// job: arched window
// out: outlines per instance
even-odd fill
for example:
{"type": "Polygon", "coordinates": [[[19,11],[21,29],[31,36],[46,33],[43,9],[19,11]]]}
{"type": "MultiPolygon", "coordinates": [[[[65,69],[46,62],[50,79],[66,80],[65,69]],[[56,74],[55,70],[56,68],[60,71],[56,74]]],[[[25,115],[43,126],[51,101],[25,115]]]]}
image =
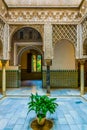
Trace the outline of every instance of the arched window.
{"type": "Polygon", "coordinates": [[[32,55],[32,72],[41,72],[41,55],[32,55]]]}
{"type": "Polygon", "coordinates": [[[42,59],[41,55],[37,54],[33,54],[29,53],[27,59],[28,57],[27,64],[27,68],[28,72],[41,72],[41,57],[42,59]]]}

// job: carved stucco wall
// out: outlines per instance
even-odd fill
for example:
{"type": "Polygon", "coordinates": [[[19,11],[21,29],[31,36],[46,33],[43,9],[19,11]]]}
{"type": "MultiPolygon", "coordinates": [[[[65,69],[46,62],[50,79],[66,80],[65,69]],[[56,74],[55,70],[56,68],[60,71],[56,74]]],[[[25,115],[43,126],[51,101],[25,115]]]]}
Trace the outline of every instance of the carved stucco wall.
{"type": "Polygon", "coordinates": [[[4,36],[3,49],[3,59],[9,59],[9,25],[5,23],[4,28],[4,33],[3,38],[4,36]]]}
{"type": "Polygon", "coordinates": [[[6,19],[5,18],[7,14],[7,8],[3,1],[4,0],[0,0],[0,17],[2,17],[5,21],[6,19]]]}
{"type": "Polygon", "coordinates": [[[83,16],[84,18],[84,16],[87,12],[87,0],[84,0],[84,1],[81,6],[80,9],[74,9],[76,8],[70,9],[69,8],[63,9],[53,9],[55,8],[48,9],[50,8],[46,9],[45,8],[41,9],[38,8],[36,10],[35,8],[33,9],[29,8],[31,9],[26,8],[22,9],[21,7],[21,9],[15,8],[12,9],[8,8],[8,11],[6,6],[3,2],[3,0],[0,0],[0,15],[7,21],[12,24],[13,22],[16,23],[25,23],[32,22],[30,23],[34,22],[32,23],[36,22],[40,23],[41,21],[41,23],[49,21],[50,22],[57,22],[55,23],[63,22],[70,23],[68,22],[73,23],[78,23],[78,21],[80,21],[83,16]]]}
{"type": "Polygon", "coordinates": [[[0,18],[0,39],[2,42],[3,44],[4,36],[3,38],[4,32],[4,23],[0,18]]]}
{"type": "Polygon", "coordinates": [[[4,58],[3,57],[3,49],[4,37],[4,23],[0,18],[0,59],[4,58]]]}
{"type": "Polygon", "coordinates": [[[52,25],[50,24],[45,24],[44,27],[44,59],[53,59],[53,52],[52,39],[52,25]]]}
{"type": "Polygon", "coordinates": [[[6,18],[9,23],[25,23],[23,24],[28,23],[34,23],[32,24],[39,23],[46,23],[44,22],[59,23],[61,22],[66,23],[70,23],[68,22],[72,23],[73,20],[73,23],[79,23],[77,22],[81,19],[81,15],[79,15],[79,10],[73,10],[75,9],[71,10],[65,9],[66,10],[54,9],[42,9],[44,10],[40,9],[24,9],[26,10],[20,9],[12,9],[8,10],[8,12],[6,18]]]}
{"type": "Polygon", "coordinates": [[[84,41],[87,37],[87,16],[82,23],[82,42],[84,42],[84,41]]]}
{"type": "Polygon", "coordinates": [[[25,25],[18,25],[20,26],[16,25],[10,25],[9,29],[10,31],[10,40],[12,40],[12,37],[14,33],[22,28],[27,27],[31,27],[35,29],[41,34],[43,40],[43,36],[44,28],[43,24],[32,24],[34,25],[29,24],[27,25],[23,26],[25,25]]]}
{"type": "MultiPolygon", "coordinates": [[[[54,25],[53,25],[46,23],[48,24],[43,25],[45,26],[41,25],[27,25],[30,27],[34,28],[39,31],[43,39],[43,51],[45,52],[44,55],[45,53],[44,58],[47,59],[52,59],[53,57],[53,47],[58,41],[62,39],[66,39],[70,41],[72,41],[73,44],[76,48],[77,46],[77,25],[64,25],[60,24],[62,25],[56,25],[58,24],[54,25]]],[[[21,28],[25,26],[19,26],[19,27],[15,25],[16,26],[12,25],[10,27],[10,37],[11,39],[15,31],[19,30],[21,28]]],[[[12,58],[13,60],[12,51],[11,53],[12,58]]]]}
{"type": "Polygon", "coordinates": [[[87,12],[87,0],[84,0],[80,8],[79,13],[83,18],[81,19],[84,19],[84,17],[87,12]]]}
{"type": "Polygon", "coordinates": [[[4,21],[0,19],[0,40],[2,44],[2,48],[3,50],[2,51],[3,53],[1,58],[6,59],[10,58],[9,57],[8,53],[9,43],[9,25],[3,22],[4,21]]]}
{"type": "Polygon", "coordinates": [[[55,45],[58,41],[62,39],[66,39],[70,41],[73,41],[71,42],[75,45],[73,46],[77,46],[77,25],[53,25],[53,45],[55,45]]]}

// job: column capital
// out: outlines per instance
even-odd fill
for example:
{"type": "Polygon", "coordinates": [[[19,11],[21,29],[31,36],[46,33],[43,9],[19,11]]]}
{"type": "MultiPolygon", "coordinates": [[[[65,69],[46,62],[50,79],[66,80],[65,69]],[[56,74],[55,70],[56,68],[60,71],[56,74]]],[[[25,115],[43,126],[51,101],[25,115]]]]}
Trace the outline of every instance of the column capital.
{"type": "Polygon", "coordinates": [[[84,64],[85,63],[85,59],[80,59],[77,61],[81,64],[84,64]]]}
{"type": "Polygon", "coordinates": [[[8,60],[4,59],[2,59],[1,62],[3,66],[5,66],[8,60]]]}
{"type": "Polygon", "coordinates": [[[46,64],[47,66],[51,66],[52,64],[52,59],[45,59],[46,64]]]}

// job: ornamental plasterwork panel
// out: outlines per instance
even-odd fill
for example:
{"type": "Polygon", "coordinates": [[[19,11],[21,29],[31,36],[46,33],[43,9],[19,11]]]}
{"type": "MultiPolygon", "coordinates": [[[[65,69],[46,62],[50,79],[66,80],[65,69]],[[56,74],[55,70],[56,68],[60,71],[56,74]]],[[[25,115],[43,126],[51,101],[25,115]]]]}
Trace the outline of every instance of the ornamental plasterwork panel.
{"type": "Polygon", "coordinates": [[[82,24],[82,40],[84,43],[84,41],[87,37],[87,19],[86,17],[82,24]]]}
{"type": "Polygon", "coordinates": [[[37,24],[33,25],[35,24],[31,25],[32,24],[24,26],[20,25],[22,26],[18,25],[20,26],[16,25],[10,25],[10,35],[11,37],[13,33],[19,30],[24,27],[31,27],[35,29],[36,29],[41,35],[43,39],[44,28],[42,24],[37,24]]]}
{"type": "Polygon", "coordinates": [[[84,0],[84,1],[81,7],[79,13],[80,11],[80,13],[84,18],[84,16],[87,12],[87,0],[84,0]]]}
{"type": "Polygon", "coordinates": [[[10,25],[6,24],[4,26],[4,35],[2,36],[4,36],[3,49],[4,50],[3,53],[3,57],[4,59],[8,59],[9,58],[8,54],[9,46],[9,26],[10,25]]]}
{"type": "Polygon", "coordinates": [[[45,50],[44,57],[46,59],[52,59],[53,57],[53,53],[52,40],[52,25],[50,24],[45,24],[44,27],[44,52],[45,50]]]}
{"type": "Polygon", "coordinates": [[[56,23],[64,22],[68,23],[69,22],[78,22],[80,20],[81,16],[80,14],[79,16],[79,11],[77,10],[78,11],[74,10],[58,10],[54,9],[56,10],[49,9],[45,10],[46,9],[40,10],[41,9],[35,10],[36,9],[32,9],[28,10],[12,10],[8,11],[7,17],[7,21],[10,23],[29,23],[29,22],[34,24],[39,22],[42,23],[47,22],[51,22],[55,23],[58,22],[56,23]]]}
{"type": "Polygon", "coordinates": [[[75,46],[77,46],[77,25],[53,25],[53,45],[55,45],[59,40],[64,39],[70,40],[74,45],[75,46]]]}
{"type": "Polygon", "coordinates": [[[3,1],[4,0],[0,0],[0,16],[2,16],[5,20],[5,17],[7,13],[7,9],[3,1]]]}
{"type": "Polygon", "coordinates": [[[2,42],[3,44],[3,42],[4,38],[3,40],[4,30],[4,23],[0,18],[0,39],[2,42]]]}

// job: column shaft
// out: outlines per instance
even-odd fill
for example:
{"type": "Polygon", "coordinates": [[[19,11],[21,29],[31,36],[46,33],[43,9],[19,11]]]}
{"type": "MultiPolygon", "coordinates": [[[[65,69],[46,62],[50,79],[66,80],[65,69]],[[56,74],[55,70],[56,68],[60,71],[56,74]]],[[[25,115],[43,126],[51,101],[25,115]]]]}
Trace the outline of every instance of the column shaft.
{"type": "Polygon", "coordinates": [[[80,85],[81,91],[81,95],[84,95],[84,65],[85,64],[81,63],[80,68],[80,85]]]}
{"type": "Polygon", "coordinates": [[[47,90],[47,94],[50,94],[50,66],[47,65],[47,69],[46,80],[47,90]]]}
{"type": "Polygon", "coordinates": [[[6,95],[6,73],[5,66],[2,66],[2,91],[3,95],[6,95]]]}
{"type": "Polygon", "coordinates": [[[7,60],[3,60],[1,61],[2,63],[2,93],[5,97],[6,93],[6,65],[5,67],[7,60]]]}

